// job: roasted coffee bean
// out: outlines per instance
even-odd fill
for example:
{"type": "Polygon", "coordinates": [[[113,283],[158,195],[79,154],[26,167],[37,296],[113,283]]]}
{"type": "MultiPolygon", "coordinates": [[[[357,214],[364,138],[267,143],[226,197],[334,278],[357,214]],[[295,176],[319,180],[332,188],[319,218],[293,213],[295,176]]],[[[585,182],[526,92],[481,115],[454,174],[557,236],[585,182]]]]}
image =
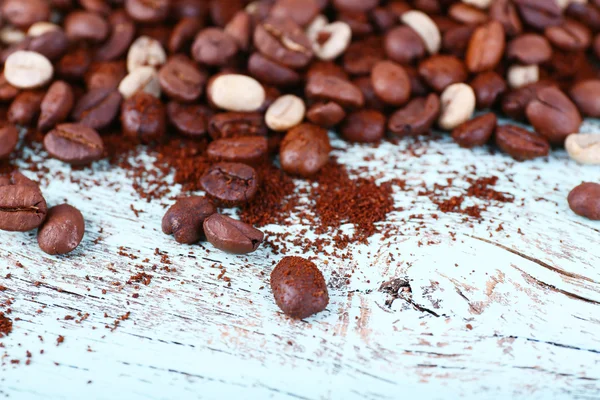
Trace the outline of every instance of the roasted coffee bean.
{"type": "Polygon", "coordinates": [[[361,91],[365,100],[365,108],[368,108],[380,111],[385,111],[388,106],[376,95],[372,82],[371,77],[367,76],[364,76],[353,79],[352,83],[358,87],[361,91]]]}
{"type": "Polygon", "coordinates": [[[409,77],[411,86],[411,95],[414,97],[420,97],[428,95],[431,91],[427,85],[419,75],[417,68],[410,67],[409,65],[404,68],[407,73],[409,77]]]}
{"type": "Polygon", "coordinates": [[[596,118],[600,117],[600,79],[594,79],[579,82],[571,87],[569,94],[571,98],[575,103],[582,114],[591,117],[596,118]]]}
{"type": "Polygon", "coordinates": [[[382,40],[377,37],[370,37],[365,39],[351,43],[342,57],[342,64],[344,69],[348,74],[355,75],[365,75],[370,73],[374,65],[386,58],[382,40]]]}
{"type": "Polygon", "coordinates": [[[290,174],[305,177],[309,177],[317,173],[328,161],[331,147],[326,130],[318,126],[308,123],[304,123],[290,130],[284,138],[281,144],[279,153],[281,166],[284,171],[290,174]]]}
{"type": "Polygon", "coordinates": [[[168,62],[160,69],[158,76],[162,91],[172,99],[181,102],[191,102],[196,100],[202,95],[207,79],[207,74],[203,71],[199,70],[193,62],[183,55],[178,55],[170,58],[168,62]]]}
{"type": "Polygon", "coordinates": [[[470,72],[477,73],[495,69],[501,60],[504,53],[505,45],[505,33],[502,25],[495,20],[476,29],[473,34],[470,40],[466,55],[466,65],[470,72]]]}
{"type": "Polygon", "coordinates": [[[82,45],[71,49],[62,57],[61,57],[56,66],[57,75],[67,80],[78,80],[82,79],[92,63],[92,56],[89,49],[86,46],[82,45]]]}
{"type": "Polygon", "coordinates": [[[591,4],[587,4],[580,2],[572,1],[569,5],[566,11],[567,16],[584,24],[595,32],[600,31],[600,10],[598,7],[591,4]]]}
{"type": "Polygon", "coordinates": [[[41,112],[38,122],[38,129],[42,131],[46,131],[52,128],[57,124],[65,121],[69,115],[74,105],[74,96],[73,91],[69,84],[63,81],[55,81],[49,88],[42,100],[40,108],[41,112]]]}
{"type": "Polygon", "coordinates": [[[313,56],[312,47],[310,41],[300,26],[290,19],[281,19],[269,18],[257,26],[254,32],[254,43],[256,47],[264,56],[290,68],[297,69],[305,67],[311,60],[313,56]]]}
{"type": "Polygon", "coordinates": [[[421,11],[412,10],[402,14],[400,18],[403,23],[416,31],[423,41],[427,50],[431,54],[437,54],[441,47],[441,34],[435,22],[426,14],[421,11]]]}
{"type": "Polygon", "coordinates": [[[380,0],[333,0],[333,5],[339,10],[350,12],[365,12],[374,9],[378,5],[380,0]]]}
{"type": "Polygon", "coordinates": [[[467,121],[455,128],[452,132],[452,137],[459,146],[465,148],[470,148],[486,144],[492,136],[496,127],[497,119],[494,113],[488,113],[467,121]]]}
{"type": "Polygon", "coordinates": [[[209,119],[212,117],[213,113],[208,107],[197,104],[183,104],[172,101],[167,104],[167,115],[170,122],[180,134],[191,137],[203,137],[207,132],[209,119]]]}
{"type": "Polygon", "coordinates": [[[114,89],[102,88],[97,89],[93,89],[89,91],[79,99],[73,110],[72,116],[74,120],[85,126],[98,130],[108,127],[116,118],[119,114],[122,101],[122,97],[118,91],[114,89]]]}
{"type": "Polygon", "coordinates": [[[554,85],[548,81],[540,81],[531,85],[527,85],[518,89],[510,91],[503,96],[502,101],[502,110],[505,114],[513,119],[520,121],[524,121],[526,118],[525,111],[527,106],[535,97],[537,90],[554,85]]]}
{"type": "Polygon", "coordinates": [[[572,211],[576,214],[591,220],[600,220],[600,183],[585,182],[574,188],[568,195],[568,202],[572,211]]]}
{"type": "Polygon", "coordinates": [[[421,62],[418,69],[420,77],[433,89],[438,92],[442,92],[450,85],[457,83],[465,82],[468,77],[468,72],[463,62],[459,59],[457,57],[445,55],[435,55],[421,62]]]}
{"type": "Polygon", "coordinates": [[[99,89],[117,89],[120,83],[125,77],[127,75],[125,63],[118,61],[113,62],[100,62],[92,64],[85,76],[86,85],[88,90],[99,89]]]}
{"type": "Polygon", "coordinates": [[[176,53],[182,51],[190,46],[197,33],[203,28],[203,23],[195,18],[189,17],[183,18],[174,26],[170,36],[167,48],[172,53],[176,53]]]}
{"type": "Polygon", "coordinates": [[[5,0],[1,6],[2,17],[7,20],[13,25],[22,29],[26,29],[33,24],[40,21],[47,21],[50,17],[50,7],[47,0],[5,0]]]}
{"type": "Polygon", "coordinates": [[[135,25],[127,15],[122,11],[117,11],[112,13],[108,20],[111,27],[111,32],[108,38],[94,53],[95,60],[100,61],[109,61],[117,59],[126,53],[135,36],[135,25]]]}
{"type": "Polygon", "coordinates": [[[492,71],[488,71],[477,75],[471,82],[470,85],[474,90],[476,97],[476,105],[477,109],[485,109],[493,107],[507,90],[507,85],[503,78],[497,73],[492,71]]]}
{"type": "Polygon", "coordinates": [[[278,131],[286,131],[300,124],[303,120],[306,112],[306,108],[303,100],[297,96],[291,95],[285,95],[278,98],[268,109],[265,115],[265,120],[266,124],[271,130],[278,131]]]}
{"type": "Polygon", "coordinates": [[[29,126],[33,125],[39,116],[41,104],[44,97],[44,92],[39,90],[31,90],[29,91],[24,91],[18,94],[12,102],[7,113],[7,118],[9,122],[24,126],[29,126]]]}
{"type": "Polygon", "coordinates": [[[470,119],[475,109],[476,100],[474,92],[471,87],[463,83],[458,83],[450,85],[446,88],[440,97],[440,103],[441,109],[438,124],[440,128],[449,131],[470,119]]]}
{"type": "Polygon", "coordinates": [[[253,30],[252,19],[248,13],[244,11],[238,11],[225,27],[223,30],[235,40],[240,50],[248,51],[251,39],[251,31],[253,30]]]}
{"type": "Polygon", "coordinates": [[[469,44],[476,27],[468,25],[462,25],[450,29],[443,33],[442,48],[445,52],[460,58],[464,58],[469,44]]]}
{"type": "Polygon", "coordinates": [[[222,162],[213,165],[207,170],[200,180],[200,184],[210,197],[223,204],[229,206],[233,206],[243,204],[252,199],[258,190],[258,178],[254,169],[248,165],[237,163],[222,162]]]}
{"type": "Polygon", "coordinates": [[[86,11],[73,11],[67,15],[64,21],[64,29],[67,36],[71,41],[87,41],[95,43],[103,42],[109,34],[109,25],[103,17],[95,13],[86,11]]]}
{"type": "Polygon", "coordinates": [[[235,40],[221,29],[212,27],[203,29],[196,37],[192,46],[191,54],[195,61],[210,66],[222,66],[230,62],[237,53],[238,49],[235,40]]]}
{"type": "Polygon", "coordinates": [[[371,75],[371,79],[374,91],[378,98],[388,104],[395,106],[400,106],[404,104],[409,100],[411,91],[410,79],[402,66],[390,61],[381,61],[374,66],[371,75]]]}
{"type": "Polygon", "coordinates": [[[166,114],[165,107],[161,101],[155,97],[145,92],[140,92],[124,101],[121,108],[121,121],[123,132],[126,136],[136,138],[145,143],[157,140],[163,137],[166,131],[166,114]]]}
{"type": "Polygon", "coordinates": [[[555,87],[548,87],[536,91],[535,98],[526,106],[526,114],[529,121],[534,127],[536,131],[548,139],[551,144],[563,145],[566,138],[570,134],[578,132],[582,119],[576,106],[561,90],[555,87]]]}
{"type": "Polygon", "coordinates": [[[216,25],[220,27],[224,27],[233,17],[236,13],[240,11],[244,8],[244,4],[242,0],[229,0],[225,1],[211,1],[209,7],[210,14],[212,22],[216,25]]]}
{"type": "Polygon", "coordinates": [[[305,90],[307,98],[317,101],[332,101],[344,107],[351,108],[361,108],[364,104],[364,98],[360,89],[350,82],[346,80],[333,76],[327,76],[319,74],[311,77],[306,86],[305,90]]]}
{"type": "Polygon", "coordinates": [[[216,213],[217,209],[210,200],[204,197],[196,196],[190,196],[177,199],[176,203],[168,209],[162,220],[162,232],[168,235],[173,235],[176,241],[183,244],[193,244],[199,242],[204,235],[204,231],[203,224],[206,218],[216,213]]]}
{"type": "Polygon", "coordinates": [[[357,13],[353,12],[340,12],[337,16],[338,22],[342,22],[350,27],[352,37],[359,38],[365,37],[372,34],[374,32],[374,28],[369,19],[369,14],[362,12],[357,13]]]}
{"type": "Polygon", "coordinates": [[[138,22],[147,23],[153,23],[160,22],[166,19],[169,14],[169,11],[171,0],[154,0],[150,1],[144,0],[124,0],[125,9],[129,16],[138,22]]]}
{"type": "Polygon", "coordinates": [[[304,26],[311,22],[317,15],[321,11],[317,0],[277,0],[271,9],[270,12],[271,17],[279,19],[291,18],[297,25],[304,26]]]}
{"type": "Polygon", "coordinates": [[[90,12],[94,13],[99,14],[105,17],[111,13],[111,8],[109,4],[103,0],[79,0],[81,7],[90,12]]]}
{"type": "Polygon", "coordinates": [[[413,99],[405,106],[391,115],[388,124],[388,129],[399,137],[422,135],[428,133],[438,118],[440,113],[440,104],[439,97],[435,94],[431,94],[426,97],[418,97],[413,99]]]}
{"type": "Polygon", "coordinates": [[[323,128],[331,128],[338,124],[345,118],[346,114],[343,108],[339,104],[329,101],[331,102],[322,102],[316,103],[309,108],[306,116],[309,121],[323,128]]]}
{"type": "Polygon", "coordinates": [[[256,111],[262,106],[265,101],[266,94],[262,85],[253,78],[245,75],[235,74],[222,74],[211,79],[207,86],[207,95],[209,102],[218,108],[229,111],[240,112],[252,112],[256,111]]]}
{"type": "Polygon", "coordinates": [[[42,86],[49,82],[53,75],[54,70],[52,65],[48,59],[39,53],[28,51],[17,51],[9,56],[5,62],[4,71],[4,75],[7,81],[13,86],[22,89],[28,89],[42,86]]]}
{"type": "Polygon", "coordinates": [[[62,30],[53,30],[38,36],[29,38],[30,40],[26,39],[28,43],[26,50],[36,52],[42,55],[52,62],[59,60],[67,52],[69,44],[69,40],[66,35],[62,30]]]}
{"type": "Polygon", "coordinates": [[[0,101],[5,102],[9,101],[13,99],[18,95],[19,91],[20,90],[13,86],[6,80],[3,71],[0,75],[0,101]]]}
{"type": "Polygon", "coordinates": [[[565,142],[565,148],[572,159],[582,164],[587,164],[596,165],[600,164],[600,134],[595,133],[589,134],[576,133],[568,136],[565,142]]]}
{"type": "Polygon", "coordinates": [[[505,125],[496,127],[495,141],[497,146],[503,151],[518,161],[523,161],[546,156],[549,154],[550,146],[548,142],[544,137],[514,125],[505,125]]]}
{"type": "Polygon", "coordinates": [[[349,142],[364,143],[375,143],[381,141],[385,134],[386,124],[386,118],[380,111],[365,109],[350,113],[345,120],[340,131],[343,138],[349,142]]]}
{"type": "Polygon", "coordinates": [[[256,165],[266,161],[268,154],[268,142],[265,137],[253,136],[247,137],[239,137],[219,139],[210,143],[207,149],[207,154],[210,160],[241,163],[251,165],[256,165]]]}
{"type": "Polygon", "coordinates": [[[463,24],[474,25],[479,25],[484,24],[488,21],[489,17],[487,13],[473,6],[463,3],[459,2],[454,4],[449,7],[448,12],[448,16],[458,22],[463,24]]]}
{"type": "Polygon", "coordinates": [[[538,30],[542,30],[547,27],[559,25],[562,21],[562,11],[555,1],[541,0],[513,0],[513,2],[517,7],[524,22],[533,28],[538,30]]]}
{"type": "Polygon", "coordinates": [[[506,33],[510,38],[520,34],[523,30],[523,26],[515,6],[511,0],[494,0],[490,5],[489,14],[491,19],[500,22],[503,26],[506,33]]]}
{"type": "Polygon", "coordinates": [[[263,232],[241,221],[235,220],[227,216],[214,213],[204,221],[204,229],[208,241],[216,248],[223,251],[234,254],[247,254],[253,252],[258,249],[264,238],[263,232]]]}
{"type": "Polygon", "coordinates": [[[263,115],[259,113],[249,113],[227,112],[216,114],[210,119],[208,129],[210,135],[214,139],[249,136],[267,136],[267,129],[263,115]]]}
{"type": "Polygon", "coordinates": [[[95,130],[80,124],[74,124],[68,123],[59,125],[44,136],[44,148],[52,157],[74,165],[84,165],[101,159],[104,151],[104,146],[101,138],[95,130]]]}
{"type": "Polygon", "coordinates": [[[411,28],[407,26],[399,26],[390,30],[385,36],[384,47],[388,58],[400,64],[411,64],[419,60],[425,56],[426,50],[425,46],[420,36],[411,28]]]}
{"type": "Polygon", "coordinates": [[[277,305],[285,314],[293,318],[299,319],[303,319],[324,310],[327,306],[329,299],[326,282],[321,272],[313,262],[300,257],[290,256],[283,258],[272,271],[270,278],[270,285],[277,305]]]}
{"type": "Polygon", "coordinates": [[[69,253],[76,249],[83,239],[85,232],[85,221],[80,211],[76,208],[67,204],[63,204],[48,209],[47,218],[39,228],[37,236],[38,244],[41,250],[50,255],[61,255],[69,253]]]}
{"type": "Polygon", "coordinates": [[[540,64],[549,61],[552,56],[552,48],[546,37],[536,34],[529,33],[518,36],[508,44],[506,53],[508,59],[513,60],[525,65],[540,64]]]}
{"type": "Polygon", "coordinates": [[[16,127],[9,123],[4,123],[0,128],[0,160],[8,158],[15,149],[18,143],[19,139],[19,135],[16,127]]]}
{"type": "Polygon", "coordinates": [[[264,83],[279,86],[288,86],[297,84],[300,80],[300,75],[292,69],[279,64],[268,59],[259,53],[253,53],[248,60],[248,71],[253,77],[264,83]]]}
{"type": "Polygon", "coordinates": [[[591,31],[584,25],[574,20],[565,20],[561,25],[555,26],[551,26],[545,29],[545,35],[552,44],[562,50],[569,51],[577,51],[586,50],[591,45],[592,37],[591,31]]]}
{"type": "Polygon", "coordinates": [[[27,232],[40,226],[46,217],[47,211],[47,207],[46,202],[39,188],[29,180],[20,176],[13,176],[9,180],[3,179],[0,180],[0,230],[9,231],[27,232]]]}
{"type": "Polygon", "coordinates": [[[158,75],[154,67],[141,67],[128,74],[120,83],[118,89],[123,98],[127,99],[139,92],[147,93],[155,97],[160,97],[161,91],[158,75]]]}

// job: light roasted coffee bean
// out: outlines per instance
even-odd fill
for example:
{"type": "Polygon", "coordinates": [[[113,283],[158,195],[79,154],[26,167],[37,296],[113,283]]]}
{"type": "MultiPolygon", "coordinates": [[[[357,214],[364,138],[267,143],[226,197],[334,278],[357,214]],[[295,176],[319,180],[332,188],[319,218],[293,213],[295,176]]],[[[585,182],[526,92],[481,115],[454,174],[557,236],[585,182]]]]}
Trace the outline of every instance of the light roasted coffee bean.
{"type": "Polygon", "coordinates": [[[410,27],[420,36],[426,47],[427,51],[431,54],[437,54],[441,47],[442,39],[439,29],[433,20],[426,14],[421,11],[414,10],[412,11],[408,11],[401,15],[401,21],[406,25],[410,27]]]}
{"type": "Polygon", "coordinates": [[[539,69],[538,65],[530,65],[526,66],[518,65],[514,65],[509,68],[507,74],[507,81],[510,87],[514,89],[519,88],[535,83],[539,80],[539,69]]]}
{"type": "Polygon", "coordinates": [[[565,142],[565,148],[572,159],[581,164],[589,164],[596,165],[600,164],[600,134],[594,133],[587,134],[581,133],[576,133],[568,136],[565,142]]]}
{"type": "Polygon", "coordinates": [[[155,97],[159,98],[161,93],[160,82],[156,70],[152,67],[143,67],[137,68],[126,76],[120,83],[118,89],[123,98],[127,99],[139,92],[147,93],[155,97]]]}
{"type": "Polygon", "coordinates": [[[30,51],[16,51],[6,59],[4,70],[4,75],[7,81],[13,86],[22,89],[27,89],[39,87],[44,85],[50,81],[54,72],[53,66],[47,58],[38,53],[30,51]]]}
{"type": "Polygon", "coordinates": [[[278,98],[268,109],[265,115],[265,122],[270,129],[276,131],[286,131],[300,124],[303,120],[306,112],[306,108],[303,100],[297,96],[291,95],[285,95],[278,98]]]}
{"type": "Polygon", "coordinates": [[[38,230],[37,238],[39,246],[45,253],[52,255],[61,255],[69,253],[76,249],[83,239],[85,232],[85,221],[80,211],[71,205],[63,204],[50,208],[48,211],[47,218],[38,230]]]}
{"type": "Polygon", "coordinates": [[[160,42],[147,36],[141,36],[132,43],[127,54],[127,69],[129,73],[140,67],[148,67],[160,68],[167,60],[166,54],[160,42]]]}
{"type": "Polygon", "coordinates": [[[442,94],[440,98],[441,108],[440,116],[438,120],[438,124],[442,129],[450,131],[466,121],[470,119],[475,109],[476,99],[473,89],[469,86],[463,83],[457,83],[447,87],[442,94]]]}
{"type": "Polygon", "coordinates": [[[315,33],[313,37],[309,37],[312,43],[312,48],[315,56],[322,60],[328,61],[333,60],[340,56],[349,46],[352,36],[352,32],[350,26],[344,22],[338,21],[325,26],[315,33]]]}
{"type": "Polygon", "coordinates": [[[237,74],[223,74],[212,80],[208,83],[207,94],[210,102],[218,108],[229,111],[242,112],[250,112],[257,111],[263,105],[266,95],[264,88],[259,82],[249,76],[237,74]]]}

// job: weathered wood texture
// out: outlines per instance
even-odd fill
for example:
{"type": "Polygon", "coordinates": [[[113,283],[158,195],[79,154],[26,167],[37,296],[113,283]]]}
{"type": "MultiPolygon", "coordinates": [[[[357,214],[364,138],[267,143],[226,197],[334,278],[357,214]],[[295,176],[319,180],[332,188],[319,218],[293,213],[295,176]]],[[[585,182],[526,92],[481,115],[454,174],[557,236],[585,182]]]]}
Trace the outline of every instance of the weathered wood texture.
{"type": "MultiPolygon", "coordinates": [[[[464,151],[446,139],[415,150],[422,156],[408,155],[406,143],[381,145],[377,148],[336,143],[341,162],[367,166],[371,173],[383,173],[381,179],[406,178],[407,189],[396,193],[397,204],[406,210],[391,214],[385,224],[398,230],[392,238],[373,237],[368,245],[353,246],[353,262],[313,253],[329,282],[331,301],[326,311],[303,322],[282,317],[268,289],[268,275],[278,258],[266,247],[247,257],[228,256],[206,246],[180,246],[159,231],[166,200],[148,204],[133,193],[124,171],[98,167],[92,177],[88,170],[72,171],[56,161],[45,162],[52,171],[65,171],[64,179],[54,179],[43,189],[50,205],[67,200],[82,210],[88,224],[84,244],[69,257],[49,257],[38,249],[34,234],[0,233],[0,284],[7,287],[0,300],[14,299],[10,316],[14,321],[14,333],[1,339],[0,396],[17,399],[83,399],[285,398],[324,399],[458,398],[600,398],[600,224],[574,216],[565,200],[569,191],[583,180],[600,182],[600,168],[577,166],[560,150],[546,160],[518,163],[484,149],[464,151]],[[499,176],[497,190],[515,195],[516,202],[490,207],[482,221],[463,221],[464,215],[441,213],[427,197],[417,195],[423,180],[430,186],[454,177],[457,189],[465,185],[461,177],[499,176]],[[132,275],[143,271],[154,276],[149,285],[126,283],[132,275]],[[176,271],[167,272],[160,260],[166,254],[176,271]],[[397,278],[395,289],[379,290],[383,282],[397,278]],[[115,328],[114,320],[130,311],[130,316],[115,328]],[[32,352],[31,365],[25,366],[26,350],[32,352]],[[143,211],[136,217],[130,206],[143,211]],[[77,313],[90,315],[81,322],[77,313]],[[355,270],[347,281],[342,275],[355,270]],[[58,335],[66,339],[57,347],[58,335]],[[117,253],[131,253],[133,260],[117,253]],[[96,178],[102,186],[90,184],[96,178]]],[[[306,227],[299,223],[284,229],[296,234],[306,227]]]]}

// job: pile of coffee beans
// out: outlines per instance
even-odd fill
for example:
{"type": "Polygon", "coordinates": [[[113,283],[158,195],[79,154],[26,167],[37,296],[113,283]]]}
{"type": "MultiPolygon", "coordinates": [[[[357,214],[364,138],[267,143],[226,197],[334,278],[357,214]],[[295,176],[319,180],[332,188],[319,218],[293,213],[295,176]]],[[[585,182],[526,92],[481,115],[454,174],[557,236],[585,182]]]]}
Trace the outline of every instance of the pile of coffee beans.
{"type": "MultiPolygon", "coordinates": [[[[19,126],[44,132],[43,146],[51,157],[73,165],[86,165],[106,157],[103,133],[121,131],[124,138],[148,145],[159,143],[170,134],[210,141],[205,154],[212,163],[198,182],[208,196],[179,198],[163,218],[162,230],[187,245],[206,239],[218,249],[238,254],[253,252],[265,236],[253,227],[217,213],[218,208],[243,206],[257,194],[261,185],[256,168],[277,156],[281,169],[291,176],[313,179],[330,160],[329,128],[351,143],[378,143],[389,133],[399,138],[428,134],[433,128],[448,132],[458,145],[465,148],[490,145],[520,161],[547,156],[554,146],[565,146],[572,159],[585,164],[600,164],[600,134],[578,134],[583,116],[600,117],[600,75],[596,66],[600,53],[600,0],[31,0],[5,0],[1,2],[0,101],[11,103],[0,131],[0,159],[10,159],[19,142],[19,126]],[[497,113],[532,125],[533,131],[514,124],[498,125],[497,113]]],[[[67,204],[48,210],[39,189],[17,177],[6,178],[0,189],[0,229],[24,231],[40,227],[39,240],[43,250],[56,255],[75,249],[83,234],[83,217],[67,204]]],[[[287,259],[274,272],[273,288],[278,304],[287,314],[301,318],[323,309],[328,297],[319,271],[305,260],[287,259]]],[[[592,183],[575,190],[568,199],[575,213],[598,220],[598,191],[592,183]]]]}

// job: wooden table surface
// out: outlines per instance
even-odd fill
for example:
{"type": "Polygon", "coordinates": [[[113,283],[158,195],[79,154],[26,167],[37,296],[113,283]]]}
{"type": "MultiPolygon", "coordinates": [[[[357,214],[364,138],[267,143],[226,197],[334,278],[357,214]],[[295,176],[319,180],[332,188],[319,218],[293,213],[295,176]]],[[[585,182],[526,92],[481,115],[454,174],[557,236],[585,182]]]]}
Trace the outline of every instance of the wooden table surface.
{"type": "MultiPolygon", "coordinates": [[[[365,167],[383,181],[393,178],[406,179],[407,188],[395,192],[396,204],[405,210],[391,213],[383,225],[398,232],[390,237],[373,236],[368,244],[351,246],[352,261],[291,248],[288,255],[314,256],[328,281],[331,300],[327,310],[302,322],[283,317],[273,300],[267,279],[274,263],[281,258],[266,247],[247,257],[229,256],[206,246],[181,246],[159,230],[166,200],[147,203],[134,193],[125,171],[99,163],[94,170],[73,171],[56,160],[44,161],[54,177],[42,187],[49,205],[67,201],[82,210],[87,222],[86,237],[78,250],[66,257],[50,257],[38,249],[34,233],[0,233],[0,286],[0,304],[9,300],[14,329],[8,337],[0,338],[0,399],[161,399],[224,398],[339,399],[450,398],[600,399],[600,224],[576,216],[568,209],[567,193],[582,181],[600,182],[600,167],[576,165],[560,150],[547,159],[520,163],[486,149],[462,150],[446,138],[418,148],[419,158],[409,154],[406,143],[353,147],[335,139],[340,163],[365,167]],[[457,195],[466,185],[464,178],[498,176],[496,190],[515,195],[514,203],[492,204],[481,220],[464,221],[465,215],[441,212],[427,197],[417,195],[424,180],[429,187],[453,177],[457,195]],[[141,271],[153,276],[149,284],[126,282],[141,271]]],[[[286,228],[269,226],[269,231],[291,232],[290,241],[306,228],[300,221],[286,228]]],[[[589,121],[582,131],[598,130],[589,121]]]]}

